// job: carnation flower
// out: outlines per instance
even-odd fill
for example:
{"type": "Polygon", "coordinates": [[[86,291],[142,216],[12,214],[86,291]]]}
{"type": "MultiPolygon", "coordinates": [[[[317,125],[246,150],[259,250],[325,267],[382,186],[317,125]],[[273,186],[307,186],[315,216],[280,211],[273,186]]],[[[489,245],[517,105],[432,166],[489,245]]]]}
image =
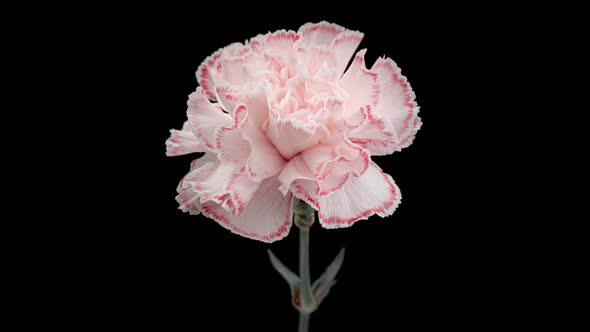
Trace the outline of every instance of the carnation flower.
{"type": "Polygon", "coordinates": [[[305,24],[296,32],[283,30],[254,37],[244,43],[235,43],[220,49],[207,58],[198,68],[197,77],[200,86],[189,96],[187,114],[188,120],[180,130],[171,130],[171,137],[166,141],[167,155],[172,156],[204,151],[203,156],[192,162],[190,171],[179,183],[177,200],[182,211],[192,214],[202,213],[233,232],[268,243],[287,236],[292,223],[292,201],[295,196],[318,211],[319,223],[326,228],[346,227],[375,214],[384,217],[392,214],[400,202],[401,194],[393,179],[371,160],[371,156],[387,155],[409,146],[421,125],[414,93],[395,62],[387,57],[380,58],[367,70],[364,58],[366,50],[355,52],[364,34],[325,22],[315,24],[305,24]],[[347,70],[347,65],[354,54],[354,58],[347,70]]]}

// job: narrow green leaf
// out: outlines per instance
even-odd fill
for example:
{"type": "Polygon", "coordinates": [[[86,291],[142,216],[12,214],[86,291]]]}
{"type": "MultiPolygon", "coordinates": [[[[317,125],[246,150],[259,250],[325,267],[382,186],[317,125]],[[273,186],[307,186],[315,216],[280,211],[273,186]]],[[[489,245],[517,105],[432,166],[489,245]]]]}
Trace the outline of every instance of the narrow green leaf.
{"type": "Polygon", "coordinates": [[[289,284],[292,289],[299,286],[301,282],[300,278],[280,261],[272,252],[269,248],[268,253],[271,263],[274,268],[289,284]]]}

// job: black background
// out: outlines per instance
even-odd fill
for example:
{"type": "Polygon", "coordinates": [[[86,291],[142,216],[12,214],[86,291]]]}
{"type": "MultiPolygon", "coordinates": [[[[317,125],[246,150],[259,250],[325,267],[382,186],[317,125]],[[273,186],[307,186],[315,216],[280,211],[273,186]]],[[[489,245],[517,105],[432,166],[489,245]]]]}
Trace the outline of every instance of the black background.
{"type": "Polygon", "coordinates": [[[194,156],[165,158],[164,143],[170,128],[179,128],[184,120],[186,98],[197,86],[194,74],[202,59],[223,45],[282,28],[295,30],[304,22],[326,20],[366,33],[361,48],[368,48],[367,63],[384,54],[396,60],[416,92],[424,125],[412,146],[397,154],[373,159],[395,178],[405,199],[393,216],[383,220],[375,217],[344,230],[325,230],[315,224],[312,234],[312,274],[317,275],[343,245],[348,253],[336,287],[312,319],[312,331],[420,331],[450,329],[458,331],[584,330],[588,328],[588,227],[586,179],[588,104],[584,100],[590,88],[586,28],[581,10],[573,7],[453,6],[380,7],[377,3],[323,8],[318,4],[289,3],[234,5],[217,1],[204,7],[167,9],[144,4],[127,10],[117,6],[51,6],[5,10],[2,31],[2,203],[1,254],[0,327],[7,332],[56,328],[62,331],[215,331],[220,330],[295,331],[297,316],[289,303],[288,288],[268,263],[265,250],[270,248],[291,267],[296,268],[296,228],[286,239],[270,245],[233,235],[209,220],[180,213],[174,200],[175,188],[194,156]]]}

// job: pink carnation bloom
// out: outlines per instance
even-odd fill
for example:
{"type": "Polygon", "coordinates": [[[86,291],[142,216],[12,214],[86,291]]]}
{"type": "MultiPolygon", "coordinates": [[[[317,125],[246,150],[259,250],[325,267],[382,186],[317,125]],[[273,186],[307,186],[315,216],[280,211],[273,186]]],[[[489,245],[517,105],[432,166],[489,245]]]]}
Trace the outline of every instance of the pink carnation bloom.
{"type": "Polygon", "coordinates": [[[297,32],[283,30],[254,37],[245,43],[235,43],[220,49],[207,58],[198,68],[197,76],[200,86],[189,97],[187,114],[188,120],[180,130],[174,130],[166,143],[167,155],[172,156],[205,151],[204,156],[193,161],[190,172],[179,183],[177,200],[182,211],[192,214],[203,213],[234,233],[270,243],[288,235],[292,222],[291,200],[296,197],[306,202],[318,211],[320,225],[326,228],[347,227],[374,214],[384,217],[392,214],[400,202],[401,194],[393,179],[371,160],[370,155],[387,155],[410,145],[421,125],[414,93],[394,61],[388,58],[379,58],[370,69],[365,68],[364,50],[359,51],[346,71],[347,66],[364,34],[325,22],[304,24],[297,32]]]}

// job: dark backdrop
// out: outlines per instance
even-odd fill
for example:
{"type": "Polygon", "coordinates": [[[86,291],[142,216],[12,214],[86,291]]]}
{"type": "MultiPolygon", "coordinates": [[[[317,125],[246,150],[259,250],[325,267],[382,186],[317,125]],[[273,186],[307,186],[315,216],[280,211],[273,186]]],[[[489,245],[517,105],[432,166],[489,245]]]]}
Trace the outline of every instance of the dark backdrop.
{"type": "Polygon", "coordinates": [[[317,275],[343,245],[348,252],[337,286],[312,319],[312,330],[378,331],[487,330],[517,331],[544,328],[566,331],[587,328],[588,290],[588,231],[586,176],[588,106],[584,99],[590,87],[583,11],[575,8],[527,7],[398,6],[391,9],[370,3],[322,9],[319,4],[283,3],[239,6],[218,2],[202,7],[168,9],[145,5],[127,10],[117,6],[62,7],[57,5],[6,10],[2,30],[2,203],[1,254],[0,326],[4,331],[51,329],[66,331],[213,331],[222,330],[295,331],[297,316],[289,303],[288,288],[268,263],[265,250],[270,247],[291,267],[296,268],[297,233],[271,245],[234,236],[212,221],[180,213],[174,200],[175,188],[194,156],[165,158],[164,143],[170,128],[178,128],[184,120],[187,95],[197,87],[194,72],[203,59],[221,46],[280,28],[295,29],[307,21],[327,20],[364,32],[368,63],[384,54],[395,59],[415,89],[424,124],[412,146],[391,156],[374,158],[399,184],[405,199],[393,216],[383,220],[375,217],[344,230],[325,230],[315,224],[312,234],[312,274],[317,275]]]}

